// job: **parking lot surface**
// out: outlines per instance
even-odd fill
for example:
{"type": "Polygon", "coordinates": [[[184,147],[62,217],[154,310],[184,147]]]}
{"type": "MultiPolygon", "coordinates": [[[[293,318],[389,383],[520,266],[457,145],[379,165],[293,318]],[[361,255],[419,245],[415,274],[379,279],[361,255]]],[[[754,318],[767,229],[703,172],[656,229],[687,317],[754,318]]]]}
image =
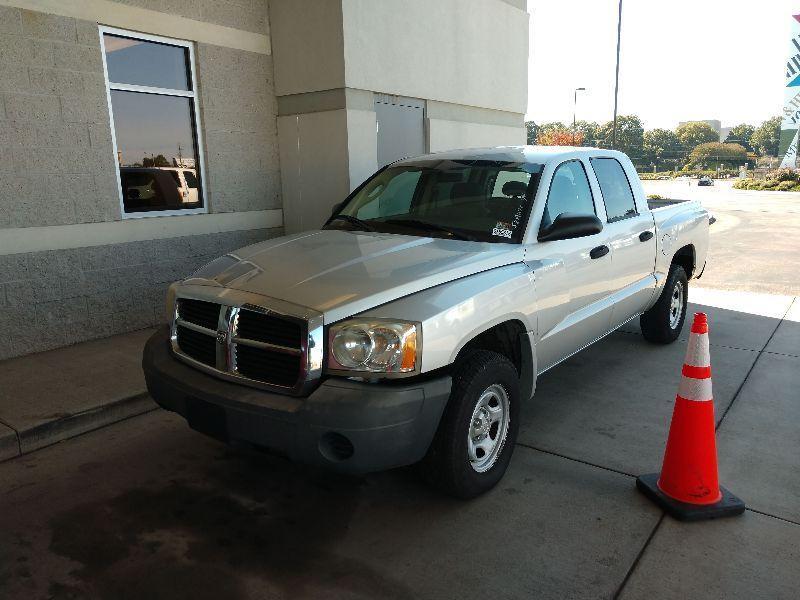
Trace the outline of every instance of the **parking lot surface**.
{"type": "MultiPolygon", "coordinates": [[[[635,475],[659,470],[688,335],[669,347],[647,344],[634,322],[540,377],[535,398],[523,407],[518,444],[508,474],[493,491],[469,503],[450,499],[420,484],[412,468],[353,479],[300,467],[275,457],[228,448],[188,429],[183,419],[158,410],[0,464],[0,598],[232,598],[682,598],[796,598],[800,583],[800,406],[800,302],[797,297],[797,256],[771,275],[753,272],[754,289],[706,285],[724,274],[748,271],[727,262],[718,245],[748,227],[751,206],[743,208],[723,208],[718,214],[734,213],[739,222],[711,238],[717,260],[700,282],[708,289],[692,288],[689,311],[704,310],[709,316],[721,482],[748,504],[744,516],[717,521],[685,524],[666,516],[635,489],[635,475]]],[[[792,234],[785,218],[781,226],[758,239],[778,239],[792,234]]],[[[769,252],[757,245],[754,256],[769,252]]]]}
{"type": "Polygon", "coordinates": [[[733,180],[716,180],[714,187],[697,187],[696,180],[688,180],[642,181],[645,192],[675,199],[698,199],[718,220],[710,229],[710,244],[707,269],[698,285],[719,289],[793,295],[800,295],[800,279],[797,268],[800,250],[800,192],[768,192],[733,190],[733,180]]]}

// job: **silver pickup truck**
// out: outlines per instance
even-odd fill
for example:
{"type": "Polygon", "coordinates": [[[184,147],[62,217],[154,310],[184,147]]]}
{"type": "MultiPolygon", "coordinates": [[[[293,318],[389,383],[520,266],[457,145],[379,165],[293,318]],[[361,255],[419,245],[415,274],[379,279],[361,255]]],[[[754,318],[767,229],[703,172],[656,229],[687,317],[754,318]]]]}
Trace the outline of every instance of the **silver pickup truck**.
{"type": "Polygon", "coordinates": [[[649,206],[631,161],[621,152],[585,148],[503,147],[444,152],[398,161],[378,171],[336,207],[323,228],[258,243],[216,259],[168,290],[168,322],[145,346],[143,365],[150,394],[161,406],[184,416],[192,428],[225,441],[251,444],[303,461],[357,474],[418,463],[425,478],[451,494],[468,499],[492,488],[503,476],[515,446],[521,403],[533,398],[537,376],[638,316],[646,340],[666,344],[677,339],[685,319],[688,279],[702,275],[707,255],[709,215],[698,202],[661,202],[662,206],[649,206]]]}

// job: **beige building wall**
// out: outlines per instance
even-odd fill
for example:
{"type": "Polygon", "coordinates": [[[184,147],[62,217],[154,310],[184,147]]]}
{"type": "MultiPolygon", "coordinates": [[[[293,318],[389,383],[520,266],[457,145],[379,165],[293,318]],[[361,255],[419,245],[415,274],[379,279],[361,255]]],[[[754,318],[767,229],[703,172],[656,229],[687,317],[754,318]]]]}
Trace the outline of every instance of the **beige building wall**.
{"type": "Polygon", "coordinates": [[[524,113],[527,103],[528,16],[523,0],[405,0],[401,3],[385,0],[270,0],[270,16],[281,151],[281,176],[287,232],[319,227],[330,214],[331,208],[376,170],[379,140],[374,103],[376,94],[408,97],[425,103],[424,133],[426,151],[525,143],[524,113]]]}
{"type": "Polygon", "coordinates": [[[519,113],[525,113],[527,103],[528,16],[526,12],[500,0],[403,0],[401,9],[391,0],[342,0],[344,39],[345,87],[519,113]]]}
{"type": "Polygon", "coordinates": [[[275,95],[266,0],[176,2],[172,0],[85,0],[79,3],[56,0],[0,0],[0,340],[0,359],[163,323],[165,287],[222,253],[282,233],[282,220],[275,95]],[[121,213],[98,28],[99,24],[195,42],[198,107],[205,158],[207,214],[124,219],[121,213]]]}
{"type": "Polygon", "coordinates": [[[164,321],[165,287],[220,254],[284,232],[318,228],[330,214],[331,208],[377,169],[379,142],[374,97],[408,96],[425,111],[420,133],[427,150],[524,142],[528,19],[523,0],[137,0],[0,0],[0,340],[0,359],[157,324],[164,321]],[[204,155],[206,214],[125,219],[121,211],[98,25],[193,42],[200,140],[204,155]]]}

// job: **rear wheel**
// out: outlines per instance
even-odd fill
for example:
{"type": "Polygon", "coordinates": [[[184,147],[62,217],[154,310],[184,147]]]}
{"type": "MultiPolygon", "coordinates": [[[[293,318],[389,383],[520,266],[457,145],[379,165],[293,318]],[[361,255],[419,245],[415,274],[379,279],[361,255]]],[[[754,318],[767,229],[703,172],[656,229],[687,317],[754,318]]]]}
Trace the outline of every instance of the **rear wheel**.
{"type": "Polygon", "coordinates": [[[496,485],[507,469],[513,450],[519,424],[519,377],[512,363],[505,357],[495,352],[479,350],[469,355],[456,368],[453,375],[453,389],[432,445],[421,466],[425,478],[432,484],[456,497],[471,498],[484,493],[496,485]]]}
{"type": "Polygon", "coordinates": [[[651,342],[665,344],[673,342],[679,337],[685,320],[688,298],[688,278],[682,266],[672,264],[661,295],[655,305],[643,314],[640,319],[641,330],[645,339],[651,342]]]}

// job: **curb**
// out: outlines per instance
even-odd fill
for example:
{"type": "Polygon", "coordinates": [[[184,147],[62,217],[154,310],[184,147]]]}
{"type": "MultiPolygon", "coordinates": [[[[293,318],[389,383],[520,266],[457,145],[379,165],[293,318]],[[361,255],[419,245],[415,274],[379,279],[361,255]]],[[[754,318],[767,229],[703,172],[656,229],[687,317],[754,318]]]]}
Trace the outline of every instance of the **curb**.
{"type": "Polygon", "coordinates": [[[54,419],[25,430],[14,429],[10,424],[4,424],[15,433],[0,439],[0,462],[13,459],[51,445],[115,423],[128,418],[149,412],[159,408],[145,391],[77,413],[60,415],[54,419]]]}

